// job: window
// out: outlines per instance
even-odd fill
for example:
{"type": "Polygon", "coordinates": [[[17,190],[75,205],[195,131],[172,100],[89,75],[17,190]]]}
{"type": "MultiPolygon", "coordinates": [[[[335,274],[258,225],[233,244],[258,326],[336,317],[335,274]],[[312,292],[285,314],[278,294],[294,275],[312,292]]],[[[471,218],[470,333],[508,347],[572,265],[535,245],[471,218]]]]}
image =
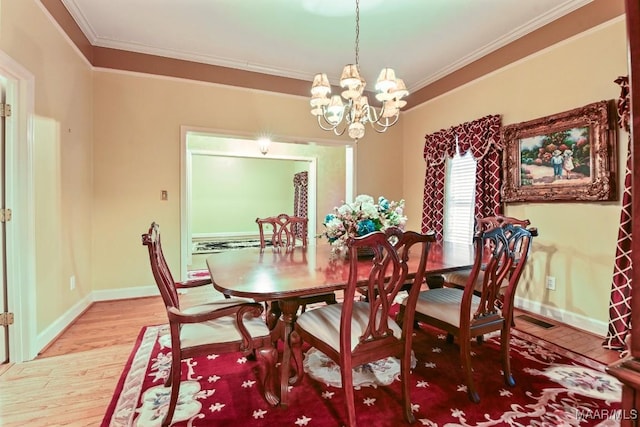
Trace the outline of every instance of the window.
{"type": "Polygon", "coordinates": [[[469,150],[463,157],[456,149],[456,153],[453,158],[447,159],[445,182],[444,222],[443,239],[446,241],[460,243],[472,243],[474,228],[475,182],[476,162],[469,150]]]}

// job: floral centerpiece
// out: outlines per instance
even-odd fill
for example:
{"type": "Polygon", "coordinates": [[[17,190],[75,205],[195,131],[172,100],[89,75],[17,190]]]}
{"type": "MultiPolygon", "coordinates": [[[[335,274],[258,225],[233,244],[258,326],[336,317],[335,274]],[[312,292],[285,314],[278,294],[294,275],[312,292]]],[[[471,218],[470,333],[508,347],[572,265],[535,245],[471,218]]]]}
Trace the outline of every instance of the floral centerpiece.
{"type": "Polygon", "coordinates": [[[349,237],[362,236],[378,230],[384,231],[387,227],[396,226],[404,230],[407,218],[403,215],[404,205],[404,199],[397,202],[390,201],[381,196],[376,204],[373,197],[366,195],[358,195],[353,203],[347,203],[335,208],[333,213],[328,214],[325,218],[324,225],[326,229],[323,234],[333,247],[334,252],[346,252],[346,244],[349,237]]]}

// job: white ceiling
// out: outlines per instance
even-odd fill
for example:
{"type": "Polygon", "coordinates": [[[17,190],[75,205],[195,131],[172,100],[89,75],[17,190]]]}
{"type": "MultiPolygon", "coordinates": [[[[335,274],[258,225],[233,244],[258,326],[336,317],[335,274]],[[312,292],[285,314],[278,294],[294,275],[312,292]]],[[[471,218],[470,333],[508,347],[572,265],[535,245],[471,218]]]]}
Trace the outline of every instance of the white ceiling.
{"type": "MultiPolygon", "coordinates": [[[[343,65],[355,62],[355,0],[62,0],[65,5],[89,40],[93,45],[169,57],[311,81],[315,73],[326,72],[332,83],[336,85],[343,65]]],[[[411,91],[415,91],[550,22],[586,4],[592,0],[360,0],[360,45],[359,52],[361,73],[371,86],[381,68],[393,67],[411,91]]]]}

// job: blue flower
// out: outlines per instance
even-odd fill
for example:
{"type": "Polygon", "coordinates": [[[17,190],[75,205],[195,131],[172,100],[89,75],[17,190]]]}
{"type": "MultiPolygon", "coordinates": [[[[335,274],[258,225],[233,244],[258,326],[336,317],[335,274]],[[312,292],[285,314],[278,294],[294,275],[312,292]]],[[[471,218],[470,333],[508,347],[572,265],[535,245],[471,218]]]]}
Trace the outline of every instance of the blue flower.
{"type": "Polygon", "coordinates": [[[358,236],[362,236],[370,233],[376,231],[375,225],[373,221],[369,219],[362,219],[364,220],[359,221],[357,225],[357,232],[358,236]]]}
{"type": "Polygon", "coordinates": [[[390,202],[385,198],[381,196],[380,198],[379,196],[379,210],[384,211],[388,210],[390,207],[390,202]]]}
{"type": "Polygon", "coordinates": [[[335,215],[333,214],[327,214],[325,218],[324,223],[328,223],[329,222],[335,218],[335,215]]]}

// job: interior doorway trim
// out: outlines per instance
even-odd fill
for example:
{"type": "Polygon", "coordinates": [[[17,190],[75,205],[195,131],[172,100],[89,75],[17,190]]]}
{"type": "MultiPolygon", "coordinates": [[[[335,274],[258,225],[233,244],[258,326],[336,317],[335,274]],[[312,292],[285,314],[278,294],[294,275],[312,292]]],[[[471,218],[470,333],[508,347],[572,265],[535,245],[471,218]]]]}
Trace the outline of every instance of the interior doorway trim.
{"type": "MultiPolygon", "coordinates": [[[[180,267],[180,276],[182,281],[187,279],[187,270],[191,257],[191,246],[190,242],[191,234],[189,209],[191,204],[191,159],[193,154],[204,154],[230,157],[265,158],[258,153],[254,155],[246,152],[236,153],[229,151],[190,149],[188,145],[188,138],[189,134],[209,135],[215,138],[224,138],[241,139],[250,141],[257,140],[254,134],[238,132],[181,126],[181,187],[180,232],[181,236],[180,267]]],[[[309,230],[316,230],[317,214],[317,159],[301,156],[270,155],[269,159],[304,161],[309,162],[309,230]]],[[[352,143],[348,143],[322,140],[321,144],[345,148],[346,166],[345,199],[350,201],[353,197],[355,184],[355,166],[356,162],[355,147],[352,143]]],[[[272,141],[280,143],[300,143],[300,138],[274,136],[272,141]]],[[[309,236],[311,244],[315,244],[315,232],[309,236]]]]}
{"type": "Polygon", "coordinates": [[[30,360],[36,357],[36,326],[35,247],[34,177],[33,160],[35,105],[35,79],[33,74],[0,49],[0,73],[7,86],[6,102],[12,105],[12,117],[7,121],[6,138],[7,149],[6,156],[6,205],[14,212],[11,221],[7,223],[7,260],[8,304],[15,317],[14,325],[9,327],[9,355],[11,362],[20,362],[30,360]]]}
{"type": "MultiPolygon", "coordinates": [[[[186,185],[185,204],[187,209],[185,216],[180,220],[184,224],[186,221],[186,229],[183,233],[184,237],[180,240],[186,244],[182,256],[181,268],[184,276],[187,274],[187,265],[192,264],[192,254],[190,241],[192,237],[191,217],[189,209],[191,205],[192,186],[191,177],[193,156],[204,156],[231,157],[253,159],[265,159],[261,154],[254,155],[243,153],[238,153],[198,149],[191,149],[187,146],[187,162],[186,185]]],[[[266,160],[284,160],[300,162],[304,162],[308,164],[307,169],[309,176],[308,203],[308,230],[316,230],[317,226],[316,210],[317,200],[317,159],[310,157],[277,155],[270,155],[266,160]]],[[[309,245],[315,245],[315,232],[309,234],[308,239],[309,245]]],[[[187,278],[183,277],[183,281],[187,278]]]]}

